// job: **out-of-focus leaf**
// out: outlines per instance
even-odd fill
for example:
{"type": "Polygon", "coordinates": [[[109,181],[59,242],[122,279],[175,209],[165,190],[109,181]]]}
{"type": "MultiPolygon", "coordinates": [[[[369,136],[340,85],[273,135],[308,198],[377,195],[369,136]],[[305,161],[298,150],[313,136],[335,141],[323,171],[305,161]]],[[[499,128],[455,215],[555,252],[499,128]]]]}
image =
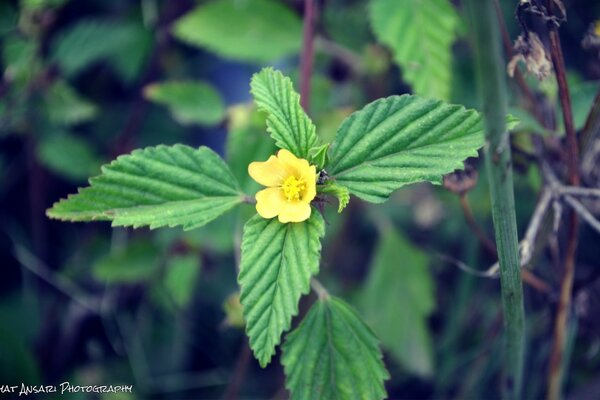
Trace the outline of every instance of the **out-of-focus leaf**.
{"type": "Polygon", "coordinates": [[[126,83],[137,77],[148,55],[152,38],[149,32],[139,23],[101,19],[83,19],[63,30],[52,43],[51,59],[59,65],[63,73],[70,77],[77,74],[86,68],[101,61],[107,61],[115,71],[126,83]]]}
{"type": "Polygon", "coordinates": [[[2,385],[20,385],[21,382],[29,382],[26,384],[37,384],[40,380],[40,376],[34,356],[30,349],[32,347],[25,343],[23,337],[19,332],[11,329],[13,327],[3,324],[0,327],[0,352],[2,359],[0,363],[0,376],[3,380],[2,385]]]}
{"type": "Polygon", "coordinates": [[[417,249],[397,232],[392,229],[383,229],[361,298],[362,311],[366,320],[381,340],[385,348],[389,350],[396,361],[412,373],[425,376],[433,373],[433,357],[432,340],[427,323],[427,318],[433,310],[435,300],[432,279],[427,269],[428,257],[417,249]]]}
{"type": "Polygon", "coordinates": [[[228,134],[226,144],[226,158],[233,173],[241,184],[242,189],[247,193],[254,193],[258,190],[260,185],[249,176],[248,171],[248,165],[254,161],[264,161],[271,155],[275,154],[277,150],[274,142],[265,131],[265,119],[264,115],[258,112],[255,106],[248,103],[229,108],[228,129],[228,134]]]}
{"type": "Polygon", "coordinates": [[[70,0],[20,0],[20,4],[21,8],[31,10],[37,10],[47,8],[56,8],[65,4],[70,0]]]}
{"type": "Polygon", "coordinates": [[[16,11],[12,5],[8,2],[0,2],[0,35],[2,36],[13,30],[17,28],[18,15],[16,11]]]}
{"type": "Polygon", "coordinates": [[[477,156],[477,151],[483,144],[484,140],[482,123],[480,114],[474,110],[468,110],[461,106],[423,98],[419,96],[403,95],[376,100],[350,116],[341,124],[331,148],[330,162],[326,170],[342,185],[348,187],[351,193],[365,200],[377,203],[385,201],[393,191],[405,185],[423,181],[439,184],[444,174],[463,168],[463,162],[467,157],[477,156]]]}
{"type": "Polygon", "coordinates": [[[120,250],[101,259],[93,265],[93,275],[97,280],[110,283],[136,283],[146,281],[153,277],[156,272],[160,262],[159,251],[150,241],[141,241],[132,242],[120,250]]]}
{"type": "Polygon", "coordinates": [[[352,399],[373,400],[386,398],[384,380],[389,379],[389,374],[384,366],[378,340],[356,312],[348,305],[340,299],[329,297],[316,302],[299,326],[287,336],[284,344],[282,361],[286,376],[286,387],[290,390],[292,399],[304,400],[309,399],[331,399],[348,400],[352,399]]]}
{"type": "MultiPolygon", "coordinates": [[[[592,82],[583,82],[570,85],[571,104],[573,113],[573,118],[576,130],[580,130],[584,125],[593,103],[594,98],[600,89],[600,81],[594,81],[592,82]]],[[[562,127],[562,112],[558,111],[557,126],[562,127]]]]}
{"type": "Polygon", "coordinates": [[[319,142],[316,132],[316,127],[300,105],[300,96],[294,89],[291,79],[285,76],[279,71],[269,68],[265,68],[251,78],[251,92],[259,109],[267,113],[267,129],[278,147],[288,150],[298,157],[307,159],[311,148],[315,147],[319,142]]]}
{"type": "Polygon", "coordinates": [[[201,269],[200,258],[196,255],[173,256],[167,261],[166,268],[166,274],[164,284],[171,297],[177,305],[184,306],[188,304],[192,298],[201,269]]]}
{"type": "Polygon", "coordinates": [[[26,85],[37,72],[39,64],[36,59],[37,45],[34,41],[16,37],[8,36],[3,43],[2,54],[2,59],[5,69],[4,74],[5,79],[15,82],[19,85],[19,89],[26,85]]]}
{"type": "Polygon", "coordinates": [[[225,117],[225,108],[220,95],[212,86],[206,83],[198,81],[172,81],[150,84],[144,88],[144,94],[146,98],[160,104],[167,106],[175,119],[182,124],[190,124],[211,125],[219,122],[225,117]]]}
{"type": "Polygon", "coordinates": [[[324,28],[332,40],[357,52],[362,52],[370,39],[369,25],[368,20],[365,16],[365,1],[359,1],[349,5],[347,0],[329,0],[324,3],[324,8],[322,16],[324,28]]]}
{"type": "Polygon", "coordinates": [[[237,279],[241,287],[241,301],[246,322],[246,333],[250,340],[250,345],[262,368],[267,365],[275,352],[275,348],[280,342],[282,333],[290,328],[292,317],[298,313],[298,304],[301,296],[309,291],[311,275],[318,273],[321,247],[320,238],[324,235],[325,227],[323,219],[318,211],[313,210],[310,218],[304,222],[282,224],[276,218],[268,220],[261,217],[257,214],[244,225],[240,271],[237,279]]]}
{"type": "Polygon", "coordinates": [[[78,193],[60,201],[46,212],[51,218],[72,221],[111,220],[113,226],[148,226],[152,229],[165,226],[181,226],[185,229],[192,229],[204,225],[225,213],[242,201],[241,193],[238,185],[225,162],[213,151],[205,146],[195,149],[185,145],[161,146],[135,150],[129,155],[120,156],[110,164],[102,167],[102,174],[90,180],[90,186],[79,190],[78,193]]]}
{"type": "Polygon", "coordinates": [[[201,47],[227,58],[250,62],[264,63],[297,53],[301,47],[302,27],[300,19],[280,1],[274,0],[215,0],[199,6],[178,20],[174,25],[173,32],[176,37],[192,45],[201,47]]]}
{"type": "Polygon", "coordinates": [[[44,100],[45,104],[44,110],[47,115],[49,120],[57,124],[68,126],[88,121],[96,116],[97,112],[96,106],[81,96],[70,86],[64,81],[58,80],[51,86],[45,94],[44,100]]]}
{"type": "Polygon", "coordinates": [[[47,167],[53,171],[65,177],[74,181],[84,181],[90,176],[98,174],[100,171],[101,160],[95,153],[91,145],[83,139],[77,136],[69,134],[60,134],[56,135],[49,135],[41,139],[38,145],[37,150],[39,160],[47,167]]]}
{"type": "Polygon", "coordinates": [[[243,309],[242,305],[240,301],[240,296],[239,291],[230,295],[223,304],[223,311],[225,312],[226,318],[224,322],[227,326],[242,328],[245,326],[245,323],[243,315],[243,309]]]}
{"type": "Polygon", "coordinates": [[[390,47],[395,61],[401,66],[403,79],[412,85],[414,93],[425,97],[448,100],[452,83],[452,55],[451,48],[456,36],[456,32],[460,20],[450,0],[407,0],[403,1],[391,0],[371,0],[369,8],[371,23],[375,34],[381,42],[390,47]]]}

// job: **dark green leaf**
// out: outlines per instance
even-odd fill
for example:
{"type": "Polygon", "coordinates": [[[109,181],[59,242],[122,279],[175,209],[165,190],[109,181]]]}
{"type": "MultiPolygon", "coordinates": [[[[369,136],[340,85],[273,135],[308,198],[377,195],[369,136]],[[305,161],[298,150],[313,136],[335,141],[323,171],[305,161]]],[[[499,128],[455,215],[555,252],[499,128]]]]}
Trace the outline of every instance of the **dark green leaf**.
{"type": "Polygon", "coordinates": [[[166,268],[166,274],[164,284],[171,297],[177,305],[184,306],[189,303],[192,298],[200,273],[201,265],[199,255],[182,255],[172,257],[167,261],[166,268]]]}
{"type": "Polygon", "coordinates": [[[39,143],[37,149],[39,159],[45,166],[57,173],[69,179],[76,181],[83,181],[91,175],[97,174],[100,170],[101,161],[89,143],[80,137],[68,134],[62,135],[50,135],[42,139],[39,143]]]}
{"type": "Polygon", "coordinates": [[[145,241],[136,241],[129,244],[125,247],[99,260],[93,267],[93,272],[94,276],[97,280],[112,283],[136,283],[146,281],[154,276],[158,269],[160,260],[158,249],[152,243],[145,241]]]}

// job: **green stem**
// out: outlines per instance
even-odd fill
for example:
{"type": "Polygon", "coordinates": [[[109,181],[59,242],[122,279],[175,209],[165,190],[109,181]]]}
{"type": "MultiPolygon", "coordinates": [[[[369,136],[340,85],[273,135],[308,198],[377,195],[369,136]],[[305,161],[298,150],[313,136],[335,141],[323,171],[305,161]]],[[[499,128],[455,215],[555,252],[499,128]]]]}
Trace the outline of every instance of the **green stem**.
{"type": "Polygon", "coordinates": [[[506,350],[503,383],[503,398],[516,399],[520,398],[524,352],[524,314],[523,299],[513,187],[512,168],[509,134],[506,128],[507,100],[505,76],[505,61],[502,54],[500,32],[492,0],[466,0],[469,9],[476,50],[476,65],[480,95],[482,100],[486,140],[485,151],[485,159],[492,205],[492,213],[499,259],[504,321],[506,350]]]}

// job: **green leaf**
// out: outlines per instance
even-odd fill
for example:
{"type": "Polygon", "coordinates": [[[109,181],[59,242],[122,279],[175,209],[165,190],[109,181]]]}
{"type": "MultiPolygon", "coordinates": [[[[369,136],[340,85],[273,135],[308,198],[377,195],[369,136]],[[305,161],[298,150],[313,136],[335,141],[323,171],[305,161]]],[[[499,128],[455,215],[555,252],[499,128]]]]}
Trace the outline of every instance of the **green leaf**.
{"type": "Polygon", "coordinates": [[[300,158],[308,159],[309,150],[318,144],[315,126],[300,105],[300,96],[294,90],[292,81],[280,72],[270,68],[266,68],[254,75],[251,82],[251,92],[260,110],[267,112],[267,129],[276,143],[278,147],[288,150],[300,158]]]}
{"type": "Polygon", "coordinates": [[[184,306],[189,303],[192,298],[200,273],[201,266],[199,256],[193,255],[181,255],[172,257],[167,261],[166,270],[166,274],[164,282],[166,288],[171,297],[177,305],[184,306]]]}
{"type": "Polygon", "coordinates": [[[289,329],[292,317],[298,313],[298,303],[301,295],[309,292],[310,278],[318,272],[321,247],[320,239],[324,234],[324,222],[320,214],[313,209],[311,217],[306,222],[281,224],[276,218],[268,220],[256,215],[247,222],[244,228],[240,269],[238,280],[241,287],[241,301],[246,322],[246,331],[250,341],[250,346],[263,368],[269,363],[283,332],[289,329]]]}
{"type": "Polygon", "coordinates": [[[93,274],[96,280],[111,283],[135,283],[147,281],[152,278],[157,271],[160,261],[158,249],[151,242],[139,240],[131,243],[116,252],[109,255],[101,259],[93,265],[93,274]]]}
{"type": "Polygon", "coordinates": [[[265,160],[277,152],[277,148],[274,143],[264,129],[265,123],[264,114],[257,112],[256,107],[251,104],[243,104],[228,108],[228,130],[226,142],[226,159],[233,173],[241,184],[243,190],[247,193],[255,193],[262,187],[248,175],[248,165],[254,161],[265,160]]]}
{"type": "Polygon", "coordinates": [[[211,125],[216,124],[223,120],[225,113],[225,108],[220,95],[212,86],[206,83],[198,81],[173,81],[150,84],[144,88],[144,96],[148,99],[168,107],[174,119],[180,123],[185,125],[190,124],[211,125]]]}
{"type": "Polygon", "coordinates": [[[391,48],[395,62],[399,64],[402,70],[403,79],[413,87],[413,92],[421,96],[448,100],[452,83],[452,54],[451,49],[460,20],[452,4],[447,0],[408,0],[400,2],[396,0],[370,0],[369,13],[372,26],[377,39],[391,48]]]}
{"type": "Polygon", "coordinates": [[[328,152],[330,145],[329,143],[323,145],[311,148],[309,151],[309,156],[310,164],[317,166],[317,170],[322,170],[329,160],[328,152]]]}
{"type": "Polygon", "coordinates": [[[76,181],[83,181],[91,175],[96,174],[100,171],[101,160],[95,153],[91,145],[83,139],[77,136],[69,134],[47,135],[38,144],[37,151],[40,162],[53,171],[69,179],[76,181]]]}
{"type": "Polygon", "coordinates": [[[351,193],[365,200],[377,203],[385,201],[394,190],[408,184],[424,181],[440,184],[444,174],[463,168],[463,162],[466,158],[477,155],[477,151],[484,143],[483,129],[480,114],[473,110],[468,110],[461,106],[447,104],[442,102],[409,95],[389,97],[372,102],[346,119],[339,128],[330,153],[331,160],[327,170],[339,184],[347,186],[351,193]]]}
{"type": "Polygon", "coordinates": [[[95,105],[82,97],[69,85],[65,81],[59,80],[52,85],[45,94],[44,102],[46,107],[44,109],[50,121],[61,125],[68,126],[88,121],[94,118],[97,113],[97,109],[95,105]]]}
{"type": "Polygon", "coordinates": [[[382,356],[377,338],[354,310],[340,299],[329,297],[315,303],[298,328],[288,334],[283,349],[282,361],[286,376],[286,387],[290,390],[292,399],[356,399],[373,400],[386,398],[386,393],[383,382],[390,377],[382,361],[382,356]]]}
{"type": "Polygon", "coordinates": [[[434,309],[435,302],[433,281],[427,268],[428,264],[428,257],[417,249],[395,230],[386,228],[381,233],[361,298],[361,310],[366,320],[383,343],[384,348],[388,349],[396,361],[412,373],[424,376],[431,375],[433,368],[433,354],[432,341],[427,322],[428,317],[434,309]]]}
{"type": "Polygon", "coordinates": [[[90,179],[90,186],[82,189],[76,194],[55,204],[46,214],[52,218],[74,221],[111,220],[113,226],[148,226],[152,229],[157,227],[182,225],[184,229],[192,229],[203,225],[213,220],[241,202],[242,198],[237,182],[222,159],[209,148],[203,147],[196,149],[184,145],[166,146],[163,145],[137,150],[128,155],[121,156],[103,168],[100,176],[90,179]]]}
{"type": "Polygon", "coordinates": [[[199,6],[175,22],[173,30],[174,36],[183,41],[192,45],[204,48],[226,58],[248,62],[265,63],[297,53],[301,48],[302,24],[297,15],[279,1],[275,0],[216,0],[199,6]]]}
{"type": "Polygon", "coordinates": [[[62,31],[52,43],[51,52],[51,60],[57,63],[63,72],[68,76],[76,75],[88,67],[101,61],[107,61],[125,82],[131,81],[138,76],[148,56],[152,39],[151,34],[141,24],[134,22],[118,21],[91,18],[81,20],[62,31]]]}
{"type": "Polygon", "coordinates": [[[348,204],[350,200],[350,194],[348,188],[337,184],[332,182],[328,182],[327,184],[317,186],[318,192],[332,195],[338,199],[339,204],[338,209],[338,213],[341,213],[348,204]]]}

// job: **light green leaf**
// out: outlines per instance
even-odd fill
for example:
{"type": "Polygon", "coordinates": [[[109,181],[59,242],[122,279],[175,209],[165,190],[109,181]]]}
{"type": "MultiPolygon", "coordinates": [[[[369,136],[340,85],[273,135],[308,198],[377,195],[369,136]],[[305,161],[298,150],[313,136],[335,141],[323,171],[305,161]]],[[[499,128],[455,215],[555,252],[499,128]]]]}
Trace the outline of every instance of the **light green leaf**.
{"type": "Polygon", "coordinates": [[[147,281],[152,278],[157,271],[160,261],[159,253],[156,247],[151,242],[139,240],[131,243],[116,252],[106,256],[94,264],[92,268],[95,279],[105,282],[112,283],[134,283],[147,281]]]}
{"type": "Polygon", "coordinates": [[[332,182],[329,182],[324,185],[317,186],[318,192],[320,193],[329,194],[337,198],[339,203],[338,209],[338,213],[341,213],[348,204],[350,200],[350,194],[348,188],[337,184],[332,182]]]}
{"type": "Polygon", "coordinates": [[[226,58],[249,62],[264,63],[295,54],[301,49],[302,24],[297,15],[279,1],[275,0],[216,0],[199,6],[175,22],[173,33],[177,38],[189,44],[204,48],[226,58]]]}
{"type": "Polygon", "coordinates": [[[310,278],[318,272],[321,247],[320,239],[324,234],[324,222],[320,214],[313,208],[311,217],[305,222],[281,224],[276,218],[268,220],[256,215],[247,222],[244,228],[240,269],[238,280],[241,287],[241,301],[246,322],[246,331],[250,341],[250,346],[262,367],[266,366],[275,352],[275,348],[280,342],[282,333],[289,329],[292,317],[297,314],[300,296],[309,292],[310,278]]]}
{"type": "Polygon", "coordinates": [[[330,161],[327,171],[335,178],[337,183],[348,187],[351,193],[365,200],[377,203],[385,201],[393,191],[407,184],[425,181],[440,184],[444,174],[463,168],[463,162],[467,157],[477,156],[477,150],[484,144],[484,137],[480,114],[473,110],[468,110],[461,106],[448,104],[415,96],[405,95],[389,97],[372,102],[346,119],[339,128],[331,148],[330,161]]]}
{"type": "Polygon", "coordinates": [[[65,81],[59,80],[52,85],[45,94],[44,101],[45,105],[44,109],[50,121],[61,125],[68,126],[88,121],[94,118],[98,111],[95,105],[81,96],[69,85],[65,81]]]}
{"type": "Polygon", "coordinates": [[[298,328],[288,334],[283,349],[282,361],[286,376],[286,387],[290,390],[292,399],[350,399],[376,400],[386,398],[386,393],[383,382],[390,377],[382,361],[382,356],[377,338],[354,310],[340,299],[329,297],[315,303],[298,328]]]}
{"type": "Polygon", "coordinates": [[[300,158],[308,159],[309,150],[318,144],[315,126],[300,105],[300,96],[294,90],[292,81],[280,72],[270,68],[266,68],[254,75],[251,82],[251,92],[259,109],[267,113],[267,128],[278,147],[288,150],[300,158]]]}
{"type": "Polygon", "coordinates": [[[105,19],[83,19],[63,30],[52,43],[51,52],[51,59],[58,64],[62,71],[69,77],[77,74],[86,68],[100,61],[107,61],[125,82],[131,81],[138,76],[147,58],[152,40],[151,34],[141,24],[133,22],[116,21],[105,19]]]}
{"type": "Polygon", "coordinates": [[[128,155],[120,156],[110,164],[103,167],[101,176],[90,179],[90,186],[82,189],[76,194],[55,204],[46,214],[52,218],[74,221],[111,220],[113,226],[148,226],[152,229],[157,227],[182,225],[184,229],[192,229],[203,225],[213,220],[241,202],[242,198],[237,182],[222,159],[209,148],[203,147],[196,149],[184,145],[166,146],[162,145],[138,150],[128,155]]]}
{"type": "Polygon", "coordinates": [[[225,108],[220,95],[212,86],[206,83],[198,81],[172,81],[150,84],[144,88],[144,95],[148,99],[168,107],[174,119],[183,124],[190,124],[211,125],[216,124],[223,120],[225,113],[225,108]]]}
{"type": "Polygon", "coordinates": [[[200,273],[201,265],[199,256],[195,254],[189,255],[180,255],[172,257],[167,261],[166,270],[166,274],[164,282],[165,287],[176,304],[180,306],[184,306],[189,303],[192,298],[200,273]]]}
{"type": "Polygon", "coordinates": [[[311,148],[309,151],[309,160],[310,164],[317,166],[317,170],[322,170],[329,160],[328,152],[330,144],[328,143],[323,145],[311,148]]]}
{"type": "Polygon", "coordinates": [[[412,373],[424,376],[430,375],[433,371],[433,352],[431,335],[426,320],[433,310],[435,298],[432,279],[427,269],[428,259],[426,255],[417,249],[395,230],[386,228],[381,234],[369,272],[361,298],[361,310],[367,322],[382,341],[384,347],[390,351],[395,360],[412,373]]]}
{"type": "Polygon", "coordinates": [[[427,97],[448,100],[452,83],[452,54],[451,49],[460,20],[453,6],[449,0],[407,0],[400,2],[396,0],[371,0],[369,11],[372,28],[378,40],[388,46],[392,51],[395,62],[399,64],[402,70],[403,79],[413,87],[414,93],[427,97]]]}
{"type": "Polygon", "coordinates": [[[101,160],[95,153],[91,145],[83,139],[77,136],[69,134],[59,134],[57,135],[49,135],[43,138],[38,144],[37,151],[40,162],[53,171],[69,179],[76,181],[84,181],[91,175],[97,174],[100,170],[101,160]]]}

